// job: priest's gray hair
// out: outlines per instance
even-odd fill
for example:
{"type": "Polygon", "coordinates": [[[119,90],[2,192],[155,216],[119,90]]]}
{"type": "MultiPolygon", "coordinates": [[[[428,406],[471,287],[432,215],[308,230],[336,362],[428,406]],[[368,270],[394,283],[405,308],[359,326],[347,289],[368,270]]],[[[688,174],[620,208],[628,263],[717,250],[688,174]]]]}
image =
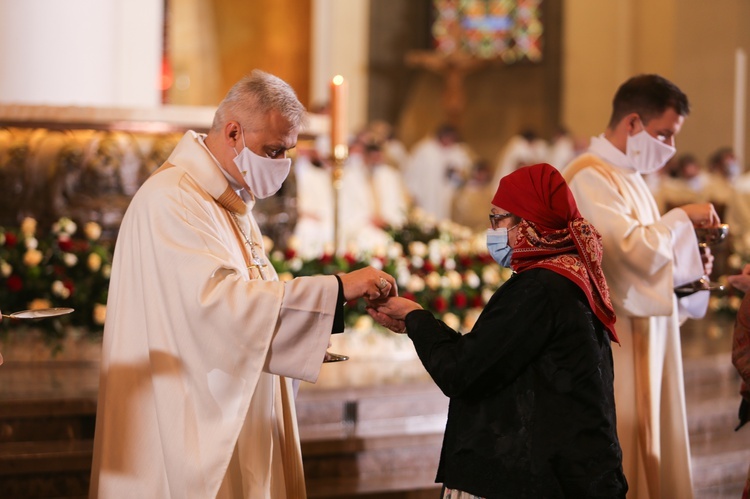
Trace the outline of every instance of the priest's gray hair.
{"type": "Polygon", "coordinates": [[[257,121],[271,111],[278,110],[282,116],[296,128],[300,128],[303,124],[305,116],[305,108],[298,99],[296,94],[290,85],[278,77],[256,69],[236,83],[229,91],[216,110],[211,129],[214,132],[219,132],[226,123],[231,120],[251,120],[247,122],[240,122],[244,126],[257,126],[257,121]]]}

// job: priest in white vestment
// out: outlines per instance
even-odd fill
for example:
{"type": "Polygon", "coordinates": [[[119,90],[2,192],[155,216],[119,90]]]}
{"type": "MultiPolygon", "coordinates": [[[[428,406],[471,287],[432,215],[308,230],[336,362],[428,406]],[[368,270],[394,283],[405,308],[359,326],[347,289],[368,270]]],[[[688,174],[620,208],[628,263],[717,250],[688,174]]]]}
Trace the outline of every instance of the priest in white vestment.
{"type": "Polygon", "coordinates": [[[424,139],[414,146],[404,176],[406,186],[415,204],[437,220],[450,219],[452,202],[455,191],[464,182],[470,171],[472,160],[466,147],[460,140],[456,129],[448,125],[443,125],[435,135],[424,139]]]}
{"type": "Polygon", "coordinates": [[[679,329],[682,317],[702,317],[707,307],[708,291],[698,292],[678,300],[673,289],[711,273],[712,255],[701,255],[693,226],[715,226],[720,222],[712,204],[690,204],[671,210],[662,216],[641,174],[660,169],[675,152],[674,139],[689,111],[687,97],[673,84],[656,75],[643,75],[630,79],[620,87],[614,99],[612,116],[605,133],[592,139],[588,152],[577,158],[563,170],[581,212],[601,233],[604,247],[603,270],[609,285],[622,347],[613,348],[618,433],[623,452],[623,466],[630,488],[628,498],[689,499],[693,496],[679,329]]]}
{"type": "Polygon", "coordinates": [[[335,247],[334,242],[334,194],[331,171],[316,155],[303,154],[299,152],[294,165],[297,182],[297,205],[298,217],[293,233],[295,237],[295,249],[300,257],[307,259],[318,258],[327,252],[331,253],[335,247]]]}
{"type": "Polygon", "coordinates": [[[404,188],[401,173],[393,167],[385,163],[382,147],[377,144],[368,144],[363,147],[362,155],[352,156],[343,171],[339,207],[340,232],[343,239],[341,247],[356,247],[358,251],[384,253],[394,239],[385,231],[386,227],[400,228],[406,223],[408,207],[408,198],[404,188]]]}
{"type": "Polygon", "coordinates": [[[285,152],[295,146],[304,111],[292,89],[282,80],[257,70],[234,86],[219,106],[209,135],[187,132],[167,161],[139,189],[125,214],[115,249],[103,343],[90,498],[250,498],[297,499],[306,497],[291,378],[315,382],[332,332],[343,327],[342,303],[364,296],[373,299],[395,292],[395,282],[386,273],[369,268],[337,276],[314,276],[279,282],[265,255],[261,234],[251,212],[256,198],[271,196],[279,189],[291,166],[285,152]]]}

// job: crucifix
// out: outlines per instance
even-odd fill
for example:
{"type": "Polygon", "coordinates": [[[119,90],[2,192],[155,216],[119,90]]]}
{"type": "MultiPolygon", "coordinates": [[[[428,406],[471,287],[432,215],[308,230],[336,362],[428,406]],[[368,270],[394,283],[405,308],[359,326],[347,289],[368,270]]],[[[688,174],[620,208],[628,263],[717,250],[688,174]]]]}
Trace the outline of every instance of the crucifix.
{"type": "Polygon", "coordinates": [[[452,48],[448,51],[438,51],[416,50],[408,52],[405,59],[407,66],[422,68],[442,76],[443,80],[443,92],[441,102],[447,122],[456,127],[460,127],[466,106],[465,78],[471,73],[487,66],[491,63],[493,59],[476,57],[460,48],[461,29],[457,24],[451,31],[452,42],[448,45],[452,48]]]}
{"type": "Polygon", "coordinates": [[[467,75],[488,65],[489,60],[476,57],[462,52],[456,51],[447,54],[435,51],[410,51],[405,58],[408,66],[423,68],[438,74],[443,77],[443,91],[441,103],[448,123],[456,127],[460,127],[466,106],[466,94],[464,82],[467,75]]]}

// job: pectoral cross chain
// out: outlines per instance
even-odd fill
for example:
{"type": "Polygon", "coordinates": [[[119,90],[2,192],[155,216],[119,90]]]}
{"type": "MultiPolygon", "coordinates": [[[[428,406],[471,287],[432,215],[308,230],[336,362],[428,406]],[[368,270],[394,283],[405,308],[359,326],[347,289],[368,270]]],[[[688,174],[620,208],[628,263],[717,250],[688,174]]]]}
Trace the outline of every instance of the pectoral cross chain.
{"type": "Polygon", "coordinates": [[[258,245],[247,234],[240,223],[236,213],[229,211],[234,221],[250,250],[250,260],[252,263],[246,267],[252,273],[253,270],[257,271],[258,275],[263,279],[265,279],[265,270],[268,265],[263,257],[258,255],[257,252],[258,245]]]}

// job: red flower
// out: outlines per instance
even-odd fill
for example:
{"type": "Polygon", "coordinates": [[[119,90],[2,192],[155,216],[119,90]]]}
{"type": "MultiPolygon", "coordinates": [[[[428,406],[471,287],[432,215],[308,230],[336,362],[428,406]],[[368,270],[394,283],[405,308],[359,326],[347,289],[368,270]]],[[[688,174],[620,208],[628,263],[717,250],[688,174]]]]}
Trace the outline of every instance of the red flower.
{"type": "Polygon", "coordinates": [[[439,296],[434,300],[433,305],[434,310],[438,313],[442,313],[446,310],[448,305],[446,300],[443,296],[439,296]]]}
{"type": "Polygon", "coordinates": [[[459,264],[464,267],[470,267],[472,263],[472,259],[468,256],[464,255],[459,257],[459,264]]]}
{"type": "Polygon", "coordinates": [[[75,290],[75,287],[72,281],[68,280],[64,280],[63,283],[64,287],[69,291],[72,296],[75,290]]]}
{"type": "Polygon", "coordinates": [[[416,298],[414,294],[410,292],[406,292],[400,295],[402,297],[409,300],[414,301],[416,302],[416,298]]]}
{"type": "Polygon", "coordinates": [[[296,256],[296,252],[295,250],[291,248],[287,248],[284,254],[286,260],[289,260],[295,257],[296,256]]]}
{"type": "Polygon", "coordinates": [[[326,253],[320,258],[320,262],[323,264],[327,264],[331,263],[333,259],[333,255],[326,253]]]}
{"type": "Polygon", "coordinates": [[[482,295],[476,294],[472,300],[472,307],[475,308],[479,308],[483,307],[484,304],[481,296],[482,295]]]}
{"type": "Polygon", "coordinates": [[[20,291],[23,287],[23,283],[21,279],[18,275],[13,274],[9,277],[7,281],[7,285],[8,289],[12,292],[16,292],[20,291]]]}
{"type": "Polygon", "coordinates": [[[17,238],[15,234],[11,233],[6,233],[5,236],[5,245],[8,247],[13,247],[15,246],[17,242],[17,238]]]}
{"type": "Polygon", "coordinates": [[[428,260],[427,259],[424,263],[423,268],[424,271],[428,273],[434,271],[435,269],[434,265],[428,260]]]}
{"type": "Polygon", "coordinates": [[[466,295],[462,292],[458,292],[453,296],[454,305],[458,308],[462,309],[466,307],[468,301],[466,295]]]}
{"type": "Polygon", "coordinates": [[[351,253],[347,252],[344,256],[345,261],[351,266],[355,264],[357,261],[357,259],[351,253]]]}
{"type": "Polygon", "coordinates": [[[73,245],[72,241],[68,238],[62,238],[58,239],[58,245],[61,250],[65,252],[67,252],[71,251],[73,245]]]}

